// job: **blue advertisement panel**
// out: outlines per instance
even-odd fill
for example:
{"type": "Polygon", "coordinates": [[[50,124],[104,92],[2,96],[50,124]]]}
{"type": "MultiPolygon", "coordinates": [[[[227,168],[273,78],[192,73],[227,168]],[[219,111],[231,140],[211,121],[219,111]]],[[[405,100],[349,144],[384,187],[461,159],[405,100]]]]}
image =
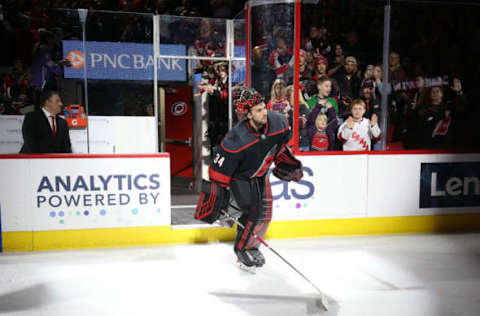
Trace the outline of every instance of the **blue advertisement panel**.
{"type": "Polygon", "coordinates": [[[463,207],[480,206],[480,162],[465,162],[461,163],[421,163],[420,193],[420,208],[449,207],[463,207]]]}
{"type": "MultiPolygon", "coordinates": [[[[71,62],[72,67],[65,67],[64,74],[65,78],[71,78],[82,79],[84,76],[84,66],[86,63],[87,79],[133,80],[153,80],[153,44],[122,43],[106,42],[86,42],[86,56],[84,56],[83,50],[82,41],[63,41],[63,57],[71,62]]],[[[158,62],[158,81],[186,81],[186,60],[171,58],[160,58],[158,62]]],[[[185,56],[185,46],[181,45],[174,45],[162,44],[162,52],[165,54],[185,56]]]]}
{"type": "MultiPolygon", "coordinates": [[[[234,70],[232,78],[232,83],[238,83],[245,82],[246,80],[246,62],[242,61],[234,61],[233,64],[234,70]]],[[[245,57],[245,46],[235,46],[234,49],[234,56],[237,57],[245,57]]]]}

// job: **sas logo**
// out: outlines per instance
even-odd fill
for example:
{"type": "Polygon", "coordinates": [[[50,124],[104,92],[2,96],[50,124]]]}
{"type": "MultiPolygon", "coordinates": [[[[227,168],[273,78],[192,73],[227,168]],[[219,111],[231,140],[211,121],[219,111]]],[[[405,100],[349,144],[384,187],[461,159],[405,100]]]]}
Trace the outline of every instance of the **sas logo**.
{"type": "Polygon", "coordinates": [[[66,59],[68,59],[72,65],[72,68],[77,69],[79,69],[83,67],[85,63],[85,58],[82,52],[81,52],[77,50],[71,50],[67,55],[66,59]]]}
{"type": "Polygon", "coordinates": [[[293,198],[299,200],[305,200],[309,199],[313,196],[315,192],[315,188],[313,183],[307,180],[307,177],[313,177],[313,170],[310,168],[305,166],[303,167],[304,177],[300,181],[296,182],[287,182],[280,180],[275,177],[270,177],[273,169],[270,169],[268,175],[270,178],[272,190],[272,197],[275,201],[280,199],[289,200],[293,198]]]}
{"type": "Polygon", "coordinates": [[[171,113],[175,116],[180,116],[185,115],[188,109],[188,105],[184,102],[177,102],[173,104],[171,108],[171,113]]]}

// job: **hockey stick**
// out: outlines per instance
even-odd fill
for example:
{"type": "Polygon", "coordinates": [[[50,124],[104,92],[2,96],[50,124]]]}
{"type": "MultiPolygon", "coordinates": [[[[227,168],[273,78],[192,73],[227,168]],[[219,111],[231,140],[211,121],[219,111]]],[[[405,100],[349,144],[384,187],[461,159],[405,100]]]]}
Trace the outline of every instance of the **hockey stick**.
{"type": "MultiPolygon", "coordinates": [[[[224,210],[222,210],[223,215],[226,216],[230,220],[236,223],[240,227],[252,233],[253,237],[255,238],[287,264],[295,271],[301,276],[314,288],[319,292],[321,297],[320,299],[320,303],[327,312],[328,309],[328,301],[326,297],[321,290],[302,273],[275,250],[266,243],[264,239],[255,234],[254,232],[247,229],[243,224],[238,221],[238,219],[233,217],[224,210]]],[[[239,210],[238,208],[230,204],[229,206],[237,210],[239,210]]]]}

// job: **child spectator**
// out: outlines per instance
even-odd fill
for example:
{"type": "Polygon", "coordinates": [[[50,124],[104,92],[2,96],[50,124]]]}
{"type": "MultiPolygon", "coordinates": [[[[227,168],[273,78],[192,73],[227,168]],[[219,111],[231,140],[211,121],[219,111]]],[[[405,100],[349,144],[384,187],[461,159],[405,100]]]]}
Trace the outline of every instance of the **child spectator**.
{"type": "Polygon", "coordinates": [[[281,79],[276,79],[273,84],[271,90],[271,98],[268,102],[266,106],[267,110],[271,110],[282,113],[288,116],[287,112],[288,113],[291,109],[289,101],[287,99],[287,94],[285,81],[281,79]]]}
{"type": "Polygon", "coordinates": [[[338,120],[334,108],[331,103],[327,101],[324,105],[318,103],[310,113],[307,119],[307,127],[310,149],[312,151],[318,151],[333,150],[335,145],[335,131],[338,125],[338,120]]]}
{"type": "Polygon", "coordinates": [[[354,99],[351,104],[351,110],[352,116],[349,116],[347,120],[341,125],[338,131],[338,138],[343,144],[343,151],[369,151],[371,148],[371,140],[378,141],[381,137],[381,131],[378,125],[378,117],[373,113],[371,120],[364,118],[366,107],[365,103],[360,99],[354,99]]]}
{"type": "Polygon", "coordinates": [[[317,104],[326,105],[327,102],[331,104],[335,110],[336,115],[338,115],[339,111],[338,105],[335,98],[329,97],[332,89],[332,80],[325,76],[318,78],[316,83],[317,85],[318,94],[310,98],[307,102],[309,109],[313,109],[317,104]]]}

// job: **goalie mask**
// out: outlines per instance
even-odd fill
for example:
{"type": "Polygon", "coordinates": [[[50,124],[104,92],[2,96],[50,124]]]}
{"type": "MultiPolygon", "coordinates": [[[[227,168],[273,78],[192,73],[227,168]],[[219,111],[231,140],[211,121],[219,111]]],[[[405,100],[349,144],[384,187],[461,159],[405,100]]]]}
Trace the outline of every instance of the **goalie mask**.
{"type": "Polygon", "coordinates": [[[233,103],[236,108],[237,112],[244,114],[248,113],[251,107],[264,102],[264,97],[259,93],[255,89],[246,87],[241,87],[234,90],[234,94],[233,95],[234,99],[233,103]]]}

